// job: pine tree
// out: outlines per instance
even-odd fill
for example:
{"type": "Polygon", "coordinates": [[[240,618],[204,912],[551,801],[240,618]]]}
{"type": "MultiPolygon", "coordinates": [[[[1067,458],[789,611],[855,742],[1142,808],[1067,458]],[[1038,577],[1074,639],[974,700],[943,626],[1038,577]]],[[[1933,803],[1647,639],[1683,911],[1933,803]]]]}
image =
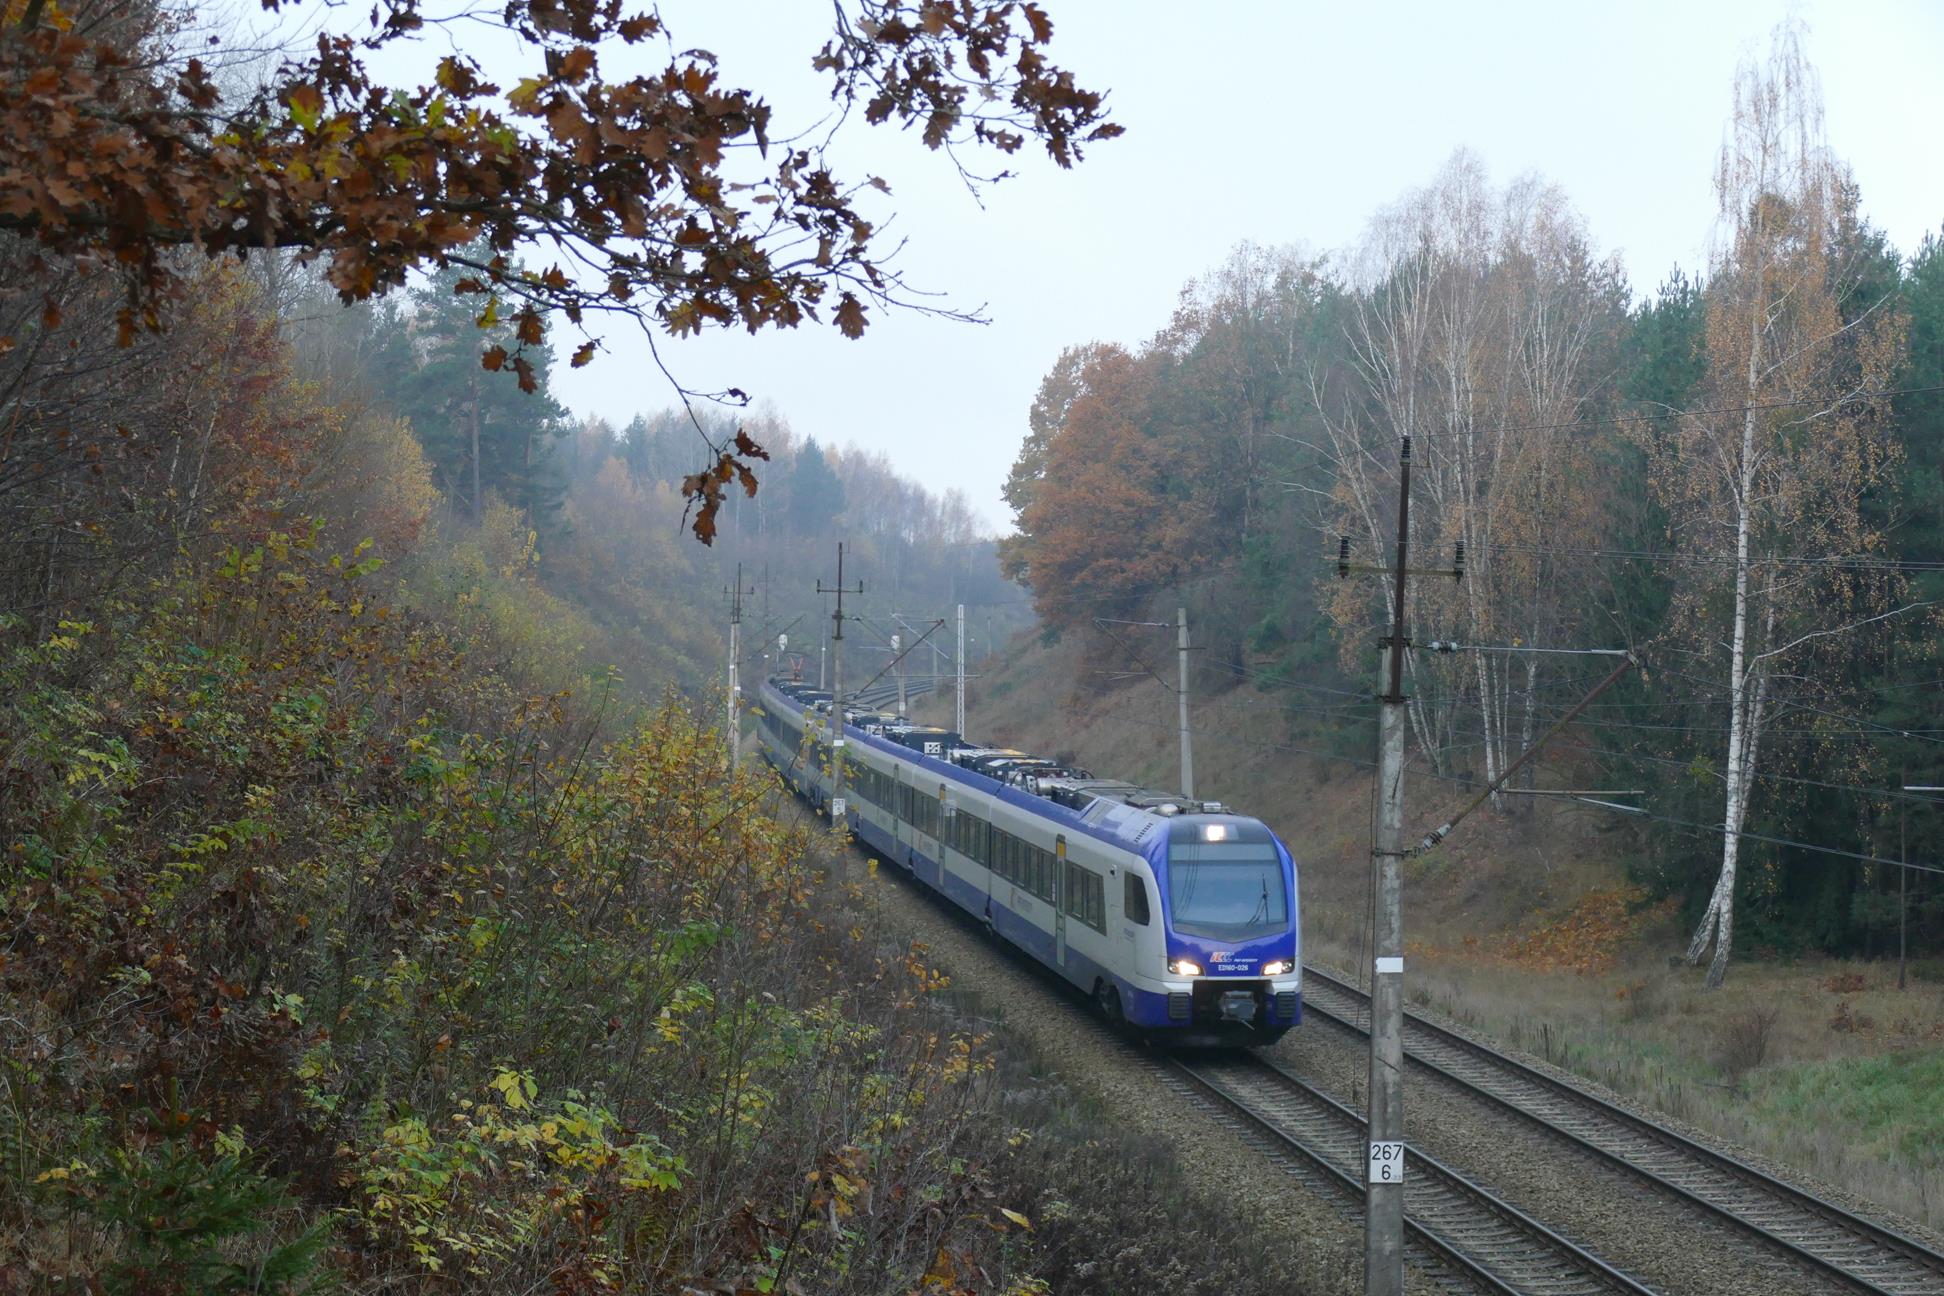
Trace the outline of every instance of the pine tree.
{"type": "Polygon", "coordinates": [[[536,390],[530,395],[481,368],[480,347],[512,344],[511,325],[500,318],[496,302],[452,292],[462,273],[457,267],[438,272],[412,293],[408,309],[388,312],[379,323],[381,362],[376,371],[382,399],[410,421],[447,497],[477,520],[489,495],[497,495],[521,510],[532,525],[541,526],[558,510],[563,487],[553,453],[555,442],[566,430],[566,410],[550,395],[551,348],[545,343],[525,349],[534,369],[536,390]]]}

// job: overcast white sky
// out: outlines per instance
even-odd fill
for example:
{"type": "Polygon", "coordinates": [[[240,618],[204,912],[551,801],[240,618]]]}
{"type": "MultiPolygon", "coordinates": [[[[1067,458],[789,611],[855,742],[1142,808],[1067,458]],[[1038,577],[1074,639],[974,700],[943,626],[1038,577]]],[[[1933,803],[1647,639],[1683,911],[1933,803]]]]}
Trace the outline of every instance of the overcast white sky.
{"type": "MultiPolygon", "coordinates": [[[[1011,529],[998,490],[1018,449],[1034,390],[1063,347],[1096,339],[1138,344],[1166,322],[1179,288],[1244,240],[1331,250],[1353,243],[1374,210],[1429,178],[1456,147],[1476,150],[1498,183],[1534,170],[1563,185],[1604,247],[1621,251],[1637,292],[1652,289],[1673,265],[1699,266],[1714,216],[1711,177],[1738,60],[1765,48],[1769,30],[1792,10],[1808,23],[1808,53],[1822,74],[1830,142],[1855,170],[1867,215],[1906,253],[1943,222],[1944,1],[1560,3],[1133,2],[1129,0],[1043,0],[1057,24],[1053,55],[1087,86],[1107,89],[1126,136],[1098,146],[1070,173],[1027,157],[1020,177],[988,190],[981,210],[945,159],[906,136],[853,123],[839,160],[890,181],[907,278],[964,306],[985,306],[992,322],[981,327],[873,312],[873,328],[857,343],[821,327],[751,339],[737,333],[666,346],[663,354],[692,388],[740,387],[781,413],[798,433],[885,450],[907,474],[937,490],[959,485],[996,530],[1011,529]]],[[[807,63],[826,35],[829,7],[813,1],[664,0],[660,8],[679,46],[715,50],[727,82],[764,90],[784,132],[827,111],[824,86],[807,63]]],[[[670,404],[639,337],[615,331],[609,353],[583,371],[559,373],[559,394],[576,410],[623,424],[636,412],[670,404]]]]}

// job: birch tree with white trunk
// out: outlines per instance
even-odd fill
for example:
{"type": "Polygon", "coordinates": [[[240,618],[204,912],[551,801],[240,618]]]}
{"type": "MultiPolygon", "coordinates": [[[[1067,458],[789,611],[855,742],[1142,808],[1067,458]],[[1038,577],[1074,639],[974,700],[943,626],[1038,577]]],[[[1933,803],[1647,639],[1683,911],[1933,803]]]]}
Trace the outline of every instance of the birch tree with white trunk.
{"type": "MultiPolygon", "coordinates": [[[[1428,187],[1409,196],[1375,220],[1352,273],[1357,299],[1348,339],[1355,399],[1334,401],[1313,393],[1328,433],[1324,456],[1334,469],[1338,526],[1387,558],[1391,551],[1397,437],[1413,436],[1412,566],[1433,568],[1451,560],[1457,541],[1466,545],[1465,575],[1457,582],[1420,578],[1407,587],[1414,638],[1535,645],[1569,626],[1577,590],[1544,562],[1544,549],[1591,541],[1598,503],[1584,485],[1590,465],[1586,439],[1565,429],[1605,388],[1626,293],[1617,262],[1596,256],[1580,219],[1557,188],[1531,176],[1495,191],[1475,156],[1460,152],[1428,187]]],[[[1434,664],[1412,654],[1411,717],[1415,738],[1436,769],[1448,769],[1470,716],[1484,779],[1494,780],[1532,736],[1541,668],[1539,658],[1475,653],[1434,664]]],[[[1337,588],[1330,611],[1346,630],[1363,622],[1388,588],[1366,582],[1337,588]]]]}
{"type": "Polygon", "coordinates": [[[1682,567],[1673,626],[1686,647],[1721,672],[1729,724],[1719,769],[1723,798],[1720,869],[1686,955],[1695,965],[1713,948],[1706,983],[1719,987],[1730,963],[1743,840],[1769,728],[1779,709],[1836,684],[1817,651],[1832,638],[1893,613],[1900,587],[1859,573],[1854,560],[1882,551],[1883,539],[1869,524],[1862,504],[1867,493],[1886,488],[1895,450],[1886,434],[1887,402],[1869,396],[1887,386],[1901,348],[1901,323],[1888,303],[1846,316],[1841,305],[1856,276],[1833,232],[1854,214],[1855,188],[1824,141],[1820,92],[1795,25],[1775,32],[1766,60],[1745,62],[1736,75],[1731,122],[1717,168],[1718,230],[1707,289],[1705,409],[1647,434],[1652,486],[1668,509],[1673,546],[1699,559],[1682,567]]]}

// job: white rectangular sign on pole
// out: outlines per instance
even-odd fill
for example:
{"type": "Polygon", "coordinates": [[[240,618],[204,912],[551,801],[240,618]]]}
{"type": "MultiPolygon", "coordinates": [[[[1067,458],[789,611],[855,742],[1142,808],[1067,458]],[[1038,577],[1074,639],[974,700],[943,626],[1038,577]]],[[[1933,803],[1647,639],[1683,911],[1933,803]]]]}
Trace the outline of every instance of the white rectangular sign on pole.
{"type": "Polygon", "coordinates": [[[1401,1141],[1372,1141],[1368,1146],[1367,1182],[1373,1184],[1401,1184],[1405,1177],[1405,1144],[1401,1141]]]}

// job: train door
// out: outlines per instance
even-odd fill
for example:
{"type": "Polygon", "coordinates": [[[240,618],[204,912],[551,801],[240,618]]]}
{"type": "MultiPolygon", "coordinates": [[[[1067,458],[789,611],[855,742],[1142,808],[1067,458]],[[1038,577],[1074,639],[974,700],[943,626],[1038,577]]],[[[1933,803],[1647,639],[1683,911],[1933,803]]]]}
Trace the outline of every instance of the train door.
{"type": "Polygon", "coordinates": [[[1053,915],[1056,962],[1063,969],[1067,964],[1066,900],[1066,859],[1067,849],[1064,834],[1056,837],[1055,851],[1053,915]]]}
{"type": "Polygon", "coordinates": [[[932,812],[931,854],[937,865],[940,879],[940,886],[944,885],[946,873],[951,871],[945,847],[948,836],[948,788],[944,782],[939,782],[932,812]]]}
{"type": "MultiPolygon", "coordinates": [[[[1149,898],[1146,881],[1135,870],[1129,869],[1121,873],[1121,921],[1124,967],[1130,969],[1141,967],[1140,944],[1135,928],[1148,926],[1151,920],[1149,898]]],[[[1110,870],[1110,879],[1114,874],[1114,870],[1110,870]]]]}
{"type": "Polygon", "coordinates": [[[909,865],[908,857],[904,853],[904,849],[907,844],[904,817],[904,797],[901,766],[894,764],[893,770],[894,778],[891,801],[891,822],[893,843],[898,855],[897,862],[903,865],[909,865]]]}

